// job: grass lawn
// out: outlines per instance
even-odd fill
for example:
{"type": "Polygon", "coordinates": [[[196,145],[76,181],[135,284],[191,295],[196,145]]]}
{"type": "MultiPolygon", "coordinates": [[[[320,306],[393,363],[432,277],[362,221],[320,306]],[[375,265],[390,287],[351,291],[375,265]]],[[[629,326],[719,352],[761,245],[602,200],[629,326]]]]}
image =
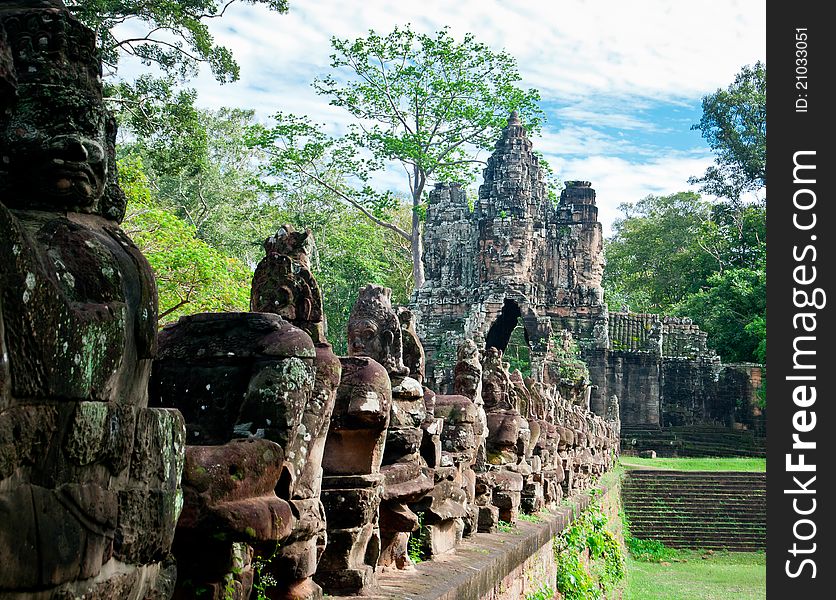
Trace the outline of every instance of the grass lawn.
{"type": "Polygon", "coordinates": [[[651,459],[632,456],[620,456],[620,463],[627,468],[652,468],[689,471],[731,471],[764,472],[766,468],[766,458],[657,458],[651,459]]]}
{"type": "Polygon", "coordinates": [[[664,562],[643,562],[627,557],[627,582],[623,600],[745,600],[762,599],[766,597],[766,570],[764,553],[735,553],[717,552],[703,560],[704,553],[693,551],[678,551],[674,557],[664,562]]]}

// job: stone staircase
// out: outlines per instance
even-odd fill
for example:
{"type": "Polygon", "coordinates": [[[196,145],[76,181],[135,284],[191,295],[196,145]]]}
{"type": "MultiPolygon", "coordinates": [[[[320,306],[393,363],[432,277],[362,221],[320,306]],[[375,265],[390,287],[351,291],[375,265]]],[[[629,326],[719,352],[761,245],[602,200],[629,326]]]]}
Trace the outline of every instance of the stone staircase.
{"type": "Polygon", "coordinates": [[[621,446],[624,453],[638,453],[643,450],[654,450],[660,456],[701,457],[707,456],[720,457],[766,457],[765,438],[756,435],[751,431],[735,431],[724,427],[702,426],[656,428],[629,426],[622,426],[621,437],[621,446]]]}
{"type": "Polygon", "coordinates": [[[657,540],[671,547],[742,551],[766,550],[766,474],[753,472],[693,472],[643,469],[626,471],[622,487],[622,499],[624,510],[629,522],[631,535],[636,538],[657,540]]]}

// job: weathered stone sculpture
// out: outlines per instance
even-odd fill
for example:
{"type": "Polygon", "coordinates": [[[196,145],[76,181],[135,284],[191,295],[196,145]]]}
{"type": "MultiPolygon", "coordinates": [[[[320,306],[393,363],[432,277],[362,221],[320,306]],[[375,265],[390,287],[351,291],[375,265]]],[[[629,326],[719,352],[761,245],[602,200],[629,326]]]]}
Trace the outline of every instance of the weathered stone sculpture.
{"type": "Polygon", "coordinates": [[[380,470],[392,402],[391,385],[388,374],[380,364],[367,357],[341,358],[342,374],[324,453],[323,463],[324,475],[321,495],[327,518],[328,542],[314,578],[328,593],[341,595],[366,594],[375,588],[378,559],[381,551],[381,535],[378,517],[383,488],[383,477],[380,470]]]}
{"type": "Polygon", "coordinates": [[[311,271],[310,258],[315,251],[315,244],[310,229],[299,233],[290,225],[283,225],[274,235],[265,240],[264,245],[266,256],[259,262],[253,277],[251,293],[250,309],[255,312],[265,312],[278,314],[309,334],[315,343],[325,342],[325,324],[321,293],[318,285],[311,271]]]}
{"type": "Polygon", "coordinates": [[[308,335],[276,315],[261,313],[205,313],[182,317],[177,323],[166,326],[159,336],[160,352],[152,375],[151,402],[177,407],[185,417],[187,428],[184,517],[179,521],[174,547],[182,571],[178,581],[178,597],[224,598],[231,584],[236,588],[235,598],[248,598],[248,579],[234,577],[241,555],[254,554],[279,583],[270,590],[275,598],[315,597],[319,590],[310,581],[317,559],[317,535],[325,529],[319,501],[303,490],[317,484],[309,478],[308,444],[312,436],[305,423],[306,411],[312,403],[323,403],[314,391],[320,377],[334,378],[327,373],[315,373],[316,348],[308,335]]]}
{"type": "Polygon", "coordinates": [[[168,554],[180,508],[184,434],[183,419],[176,411],[147,408],[148,377],[156,347],[157,294],[152,272],[142,254],[119,227],[126,203],[116,179],[114,121],[103,105],[94,34],[73,18],[59,0],[4,2],[0,7],[0,594],[5,598],[165,598],[171,596],[176,569],[168,554]]]}
{"type": "MultiPolygon", "coordinates": [[[[320,499],[323,472],[322,461],[342,368],[325,337],[326,326],[320,289],[311,271],[310,258],[315,253],[315,243],[310,230],[298,233],[291,225],[285,225],[263,243],[267,254],[256,268],[251,291],[251,310],[280,314],[295,326],[307,332],[315,343],[315,378],[313,395],[305,405],[301,424],[289,450],[292,455],[305,458],[305,463],[298,473],[294,483],[290,502],[300,516],[293,531],[271,563],[271,572],[277,580],[283,597],[299,600],[319,597],[320,591],[311,579],[326,543],[325,510],[320,499]]],[[[271,595],[276,598],[281,596],[278,590],[271,595]]]]}
{"type": "Polygon", "coordinates": [[[424,373],[425,357],[423,347],[415,330],[414,318],[411,311],[405,307],[397,307],[397,314],[401,329],[403,349],[403,358],[405,366],[409,369],[410,377],[414,379],[420,383],[424,383],[424,373]]]}
{"type": "Polygon", "coordinates": [[[418,516],[407,506],[429,492],[433,486],[433,474],[420,452],[424,434],[422,427],[428,415],[421,384],[408,376],[409,371],[403,362],[403,344],[400,324],[391,303],[391,289],[369,284],[361,290],[349,319],[348,328],[348,347],[350,356],[364,356],[374,359],[387,369],[392,385],[392,405],[381,472],[384,478],[383,500],[380,513],[381,537],[381,566],[403,568],[411,564],[407,551],[408,535],[418,527],[418,516]]]}
{"type": "Polygon", "coordinates": [[[482,394],[482,372],[481,357],[478,348],[473,340],[467,339],[457,348],[457,361],[454,371],[454,393],[468,398],[473,402],[478,414],[479,427],[473,429],[477,439],[476,456],[474,466],[477,471],[483,471],[486,459],[486,451],[485,442],[488,431],[487,421],[482,394]]]}

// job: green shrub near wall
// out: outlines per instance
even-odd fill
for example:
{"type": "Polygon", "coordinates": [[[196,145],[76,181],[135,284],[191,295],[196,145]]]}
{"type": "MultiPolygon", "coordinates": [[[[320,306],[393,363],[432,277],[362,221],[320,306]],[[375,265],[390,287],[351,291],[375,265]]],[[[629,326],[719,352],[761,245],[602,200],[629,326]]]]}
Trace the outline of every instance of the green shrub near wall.
{"type": "Polygon", "coordinates": [[[620,502],[619,485],[621,469],[607,474],[602,482],[609,492],[602,498],[598,499],[583,511],[559,536],[555,537],[553,545],[557,564],[556,588],[564,600],[596,600],[610,597],[626,577],[624,546],[620,540],[620,502]]]}

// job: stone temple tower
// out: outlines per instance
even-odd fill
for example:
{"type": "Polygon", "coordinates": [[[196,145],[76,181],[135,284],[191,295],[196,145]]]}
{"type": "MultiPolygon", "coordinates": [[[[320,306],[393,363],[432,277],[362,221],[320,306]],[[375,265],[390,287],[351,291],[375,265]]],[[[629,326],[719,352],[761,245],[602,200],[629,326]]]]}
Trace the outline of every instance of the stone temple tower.
{"type": "Polygon", "coordinates": [[[760,412],[751,399],[756,397],[760,373],[758,365],[723,365],[707,344],[706,335],[688,319],[648,314],[608,313],[602,297],[603,243],[594,188],[586,181],[567,181],[557,203],[549,198],[539,162],[517,113],[511,114],[484,171],[484,180],[471,210],[464,191],[457,184],[438,184],[430,194],[424,237],[425,285],[413,294],[412,309],[427,356],[426,377],[434,389],[449,392],[457,345],[467,337],[483,349],[492,346],[505,351],[514,328],[521,323],[530,354],[532,377],[536,380],[551,380],[556,359],[551,349],[558,347],[565,331],[571,334],[588,366],[592,385],[591,408],[599,415],[605,414],[608,400],[618,397],[623,428],[726,426],[731,422],[758,429],[760,412]]]}
{"type": "Polygon", "coordinates": [[[601,285],[603,269],[602,234],[595,204],[595,193],[588,182],[569,181],[557,204],[549,199],[538,159],[516,111],[509,118],[484,171],[484,181],[471,211],[464,192],[457,184],[437,184],[430,196],[424,239],[425,285],[412,297],[419,331],[428,354],[428,376],[439,389],[448,388],[457,344],[470,337],[480,346],[493,346],[504,350],[517,323],[522,322],[531,353],[533,377],[541,378],[551,339],[562,330],[569,330],[589,357],[607,346],[606,312],[601,285]]]}

